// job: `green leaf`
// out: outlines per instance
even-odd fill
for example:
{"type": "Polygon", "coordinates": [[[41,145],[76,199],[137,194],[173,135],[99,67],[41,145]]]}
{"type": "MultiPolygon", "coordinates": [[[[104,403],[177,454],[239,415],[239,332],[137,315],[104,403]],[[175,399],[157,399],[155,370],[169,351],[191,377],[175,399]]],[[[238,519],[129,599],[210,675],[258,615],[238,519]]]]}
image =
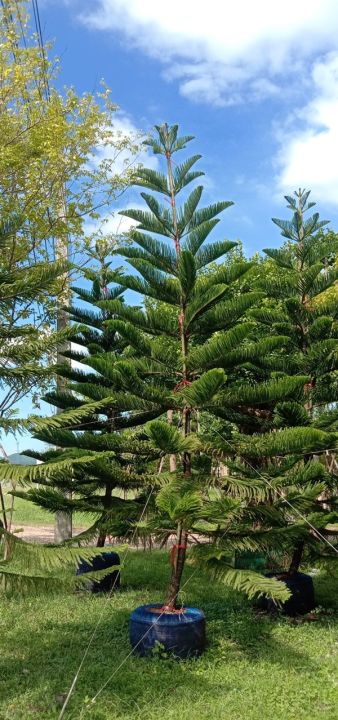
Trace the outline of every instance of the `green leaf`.
{"type": "MultiPolygon", "coordinates": [[[[221,395],[219,400],[220,404],[233,406],[240,405],[249,405],[260,407],[266,405],[274,404],[275,402],[288,397],[302,397],[304,385],[309,379],[305,376],[285,376],[277,379],[273,379],[263,382],[256,382],[252,385],[240,383],[237,390],[236,384],[233,389],[226,391],[221,395]]],[[[291,405],[298,405],[296,402],[291,405]]]]}
{"type": "Polygon", "coordinates": [[[185,316],[185,328],[188,329],[195,321],[206,313],[223,297],[227,290],[227,286],[223,285],[215,285],[203,293],[197,293],[197,297],[191,300],[188,305],[185,316]]]}
{"type": "Polygon", "coordinates": [[[196,268],[199,269],[204,267],[213,262],[219,258],[227,253],[235,247],[237,247],[238,243],[225,240],[218,242],[212,243],[208,245],[204,248],[199,250],[196,254],[196,268]]]}
{"type": "Polygon", "coordinates": [[[231,588],[244,593],[251,599],[266,596],[276,601],[284,602],[290,597],[291,593],[284,583],[276,579],[266,577],[250,570],[242,570],[233,568],[225,563],[221,553],[219,555],[215,549],[215,558],[209,557],[206,563],[207,568],[212,572],[213,577],[231,588]]]}
{"type": "Polygon", "coordinates": [[[179,234],[182,235],[189,224],[194,214],[200,200],[203,190],[203,186],[197,186],[191,193],[187,199],[183,207],[178,214],[178,222],[179,234]]]}
{"type": "Polygon", "coordinates": [[[215,218],[202,223],[192,231],[190,231],[188,236],[182,246],[183,247],[191,251],[195,255],[205,240],[212,231],[213,229],[220,221],[218,218],[215,218]]]}
{"type": "MultiPolygon", "coordinates": [[[[151,283],[133,275],[129,275],[116,272],[115,277],[117,282],[125,287],[148,297],[163,301],[175,306],[179,306],[180,299],[174,282],[169,280],[162,280],[162,276],[155,271],[149,264],[146,269],[145,264],[142,267],[143,274],[147,273],[152,280],[151,283]]],[[[133,264],[132,260],[130,264],[133,264]]]]}
{"type": "Polygon", "coordinates": [[[143,355],[151,358],[152,352],[152,348],[151,341],[147,338],[143,332],[134,327],[134,325],[128,322],[121,320],[111,320],[108,325],[115,330],[127,340],[129,344],[137,350],[143,355]]]}
{"type": "Polygon", "coordinates": [[[184,386],[177,392],[177,396],[192,407],[199,408],[205,407],[213,401],[226,379],[224,371],[220,369],[213,369],[204,373],[199,379],[194,381],[188,386],[184,386]]]}
{"type": "Polygon", "coordinates": [[[183,452],[187,452],[195,450],[199,447],[199,440],[195,435],[191,434],[185,437],[173,426],[163,421],[158,420],[147,424],[145,429],[152,442],[154,447],[159,449],[166,454],[177,454],[183,452]]]}
{"type": "Polygon", "coordinates": [[[266,433],[260,436],[255,434],[250,437],[245,435],[241,435],[239,441],[240,450],[241,454],[251,457],[274,457],[301,453],[299,454],[315,453],[337,445],[338,439],[337,434],[323,432],[321,430],[309,427],[294,427],[292,428],[284,428],[276,432],[266,433]]]}
{"type": "Polygon", "coordinates": [[[119,214],[123,216],[134,220],[139,223],[138,228],[139,230],[143,230],[157,234],[163,235],[167,237],[173,235],[172,231],[169,232],[163,223],[163,222],[158,221],[156,217],[154,217],[152,213],[137,209],[129,209],[127,210],[119,211],[118,215],[119,214]]]}
{"type": "Polygon", "coordinates": [[[184,295],[187,300],[192,292],[195,284],[196,276],[195,260],[193,255],[190,251],[182,249],[179,256],[178,267],[178,278],[184,295]]]}
{"type": "MultiPolygon", "coordinates": [[[[160,241],[147,234],[141,233],[139,231],[132,229],[130,233],[132,240],[142,247],[146,252],[156,258],[157,262],[162,263],[163,269],[173,273],[177,260],[175,250],[167,244],[160,241]]],[[[125,248],[124,251],[120,254],[125,254],[125,248]]]]}
{"type": "MultiPolygon", "coordinates": [[[[168,316],[159,313],[155,310],[148,308],[147,311],[131,306],[126,305],[117,301],[102,301],[99,306],[128,321],[140,329],[151,335],[158,336],[164,335],[170,337],[177,338],[178,326],[178,317],[168,316]]],[[[104,323],[109,326],[112,321],[108,320],[104,323]]]]}
{"type": "Polygon", "coordinates": [[[232,201],[221,201],[208,206],[196,211],[193,216],[189,225],[188,232],[194,230],[199,227],[203,223],[209,221],[229,207],[234,204],[232,201]]]}
{"type": "MultiPolygon", "coordinates": [[[[224,330],[234,325],[246,312],[249,309],[263,298],[265,294],[258,292],[248,292],[240,295],[233,300],[225,300],[215,303],[215,307],[208,308],[205,316],[199,319],[198,325],[196,329],[201,336],[206,335],[210,335],[214,332],[220,330],[224,330]]],[[[220,287],[227,288],[227,286],[215,286],[220,287]]],[[[217,299],[221,300],[221,296],[217,299]]]]}
{"type": "Polygon", "coordinates": [[[140,186],[146,187],[147,188],[161,193],[170,196],[170,192],[168,186],[167,179],[165,175],[156,171],[152,169],[146,168],[138,168],[136,177],[133,178],[134,184],[140,186]]]}
{"type": "Polygon", "coordinates": [[[160,205],[154,196],[148,194],[144,192],[141,192],[141,197],[144,199],[152,213],[158,221],[163,227],[166,231],[166,235],[172,233],[173,229],[172,218],[169,210],[160,205]]]}
{"type": "Polygon", "coordinates": [[[185,527],[189,527],[194,520],[200,515],[203,505],[201,494],[187,482],[185,487],[182,481],[179,483],[174,481],[163,486],[159,491],[156,497],[156,506],[162,513],[166,513],[176,526],[178,522],[182,523],[185,527]]]}
{"type": "Polygon", "coordinates": [[[245,323],[229,330],[216,335],[199,347],[192,349],[188,356],[187,360],[188,368],[193,369],[198,367],[202,368],[215,367],[227,367],[227,356],[232,350],[237,345],[247,338],[254,326],[250,323],[245,323]]]}
{"type": "Polygon", "coordinates": [[[185,161],[181,164],[176,166],[174,170],[174,190],[176,195],[184,187],[192,181],[203,175],[205,173],[196,171],[194,172],[189,172],[191,168],[202,156],[200,155],[195,155],[185,161]]]}
{"type": "Polygon", "coordinates": [[[293,269],[293,265],[291,253],[287,250],[273,249],[264,249],[263,252],[270,257],[281,267],[288,269],[293,269]]]}

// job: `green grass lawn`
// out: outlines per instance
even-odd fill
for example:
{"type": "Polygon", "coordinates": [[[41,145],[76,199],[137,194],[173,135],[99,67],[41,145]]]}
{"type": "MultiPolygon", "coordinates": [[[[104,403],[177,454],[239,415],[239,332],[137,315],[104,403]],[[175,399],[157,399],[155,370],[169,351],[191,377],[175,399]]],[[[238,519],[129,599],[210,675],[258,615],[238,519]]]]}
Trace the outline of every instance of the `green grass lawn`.
{"type": "MultiPolygon", "coordinates": [[[[29,501],[16,497],[14,501],[14,507],[13,522],[16,527],[21,523],[31,525],[45,525],[54,523],[54,514],[53,514],[29,501]]],[[[74,526],[83,527],[88,527],[94,517],[88,513],[81,513],[74,513],[73,520],[74,526]]],[[[11,502],[11,495],[5,495],[6,501],[6,508],[9,509],[11,502]]]]}
{"type": "MultiPolygon", "coordinates": [[[[293,624],[286,618],[271,619],[257,615],[245,598],[195,574],[186,588],[185,602],[204,609],[207,619],[208,649],[200,659],[180,663],[174,660],[129,658],[128,623],[130,612],[139,604],[161,600],[169,569],[167,553],[130,552],[123,575],[123,588],[110,599],[82,594],[1,597],[0,720],[57,719],[60,709],[57,696],[67,692],[91,634],[102,613],[102,620],[79,677],[78,684],[64,719],[71,720],[208,720],[336,720],[338,716],[338,614],[324,615],[316,622],[293,624]],[[120,663],[125,663],[93,704],[87,703],[120,663]]],[[[337,608],[337,582],[327,576],[317,579],[318,603],[337,608]]],[[[188,567],[185,579],[192,573],[188,567]]]]}

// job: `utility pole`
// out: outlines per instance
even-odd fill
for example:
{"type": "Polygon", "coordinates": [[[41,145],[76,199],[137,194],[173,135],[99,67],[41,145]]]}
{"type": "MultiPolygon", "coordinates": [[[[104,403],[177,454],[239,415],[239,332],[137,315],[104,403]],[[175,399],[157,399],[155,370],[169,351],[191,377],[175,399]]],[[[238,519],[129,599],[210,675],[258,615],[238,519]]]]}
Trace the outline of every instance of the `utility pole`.
{"type": "MultiPolygon", "coordinates": [[[[62,511],[58,511],[55,516],[54,533],[54,540],[56,544],[72,537],[72,514],[62,511]]],[[[70,293],[68,273],[65,276],[65,290],[59,298],[59,305],[57,313],[57,331],[62,332],[68,327],[68,316],[66,311],[64,310],[63,305],[68,304],[70,293]]],[[[56,238],[56,259],[67,262],[69,258],[69,239],[67,231],[65,235],[61,234],[56,238]]],[[[64,189],[64,185],[61,185],[60,193],[61,197],[59,216],[60,221],[65,220],[67,207],[64,189]]],[[[70,342],[66,341],[63,345],[58,345],[57,352],[57,364],[68,362],[71,364],[71,360],[66,360],[62,353],[70,347],[70,342]]],[[[65,390],[68,381],[57,375],[57,391],[61,392],[65,390]]],[[[58,409],[56,413],[61,413],[63,409],[58,409]]],[[[67,498],[70,495],[66,494],[67,498]]]]}
{"type": "MultiPolygon", "coordinates": [[[[39,45],[44,71],[44,88],[47,101],[50,101],[50,93],[49,82],[46,70],[47,64],[40,19],[38,0],[31,0],[38,44],[39,45]]],[[[72,537],[72,515],[63,511],[56,513],[54,529],[54,542],[59,543],[72,537]]],[[[64,277],[64,292],[58,297],[57,322],[57,331],[62,332],[67,328],[68,322],[68,316],[63,306],[69,303],[69,298],[70,294],[68,272],[64,277]]],[[[56,238],[55,249],[56,259],[65,262],[69,260],[69,237],[67,232],[58,233],[56,238]]],[[[65,191],[65,185],[61,179],[60,185],[55,192],[59,194],[58,203],[58,220],[65,223],[67,215],[67,205],[65,191]]],[[[59,345],[57,349],[57,365],[67,361],[63,354],[65,350],[70,348],[70,343],[66,341],[65,343],[59,345]]],[[[56,383],[58,392],[62,392],[66,387],[66,381],[58,376],[56,383]]],[[[63,412],[59,408],[57,413],[63,412]]]]}

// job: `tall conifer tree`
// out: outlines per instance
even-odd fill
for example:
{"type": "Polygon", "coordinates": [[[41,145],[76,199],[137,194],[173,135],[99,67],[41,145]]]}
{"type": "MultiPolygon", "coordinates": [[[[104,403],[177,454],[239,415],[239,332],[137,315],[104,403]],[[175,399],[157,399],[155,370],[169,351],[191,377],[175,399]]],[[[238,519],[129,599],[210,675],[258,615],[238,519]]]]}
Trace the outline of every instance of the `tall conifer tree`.
{"type": "MultiPolygon", "coordinates": [[[[94,300],[104,313],[104,325],[121,347],[121,337],[125,343],[122,353],[95,351],[91,356],[77,358],[94,369],[95,373],[69,378],[77,383],[72,388],[93,404],[66,411],[56,418],[43,421],[38,436],[63,448],[44,465],[29,471],[30,479],[50,478],[46,482],[55,487],[67,475],[77,478],[80,470],[88,478],[93,473],[98,481],[102,468],[115,477],[116,457],[128,466],[129,482],[137,473],[138,462],[144,463],[143,486],[151,485],[155,506],[147,503],[147,516],[140,512],[136,529],[165,537],[176,534],[172,558],[172,574],[164,606],[170,609],[176,608],[189,538],[196,534],[214,539],[216,543],[227,534],[230,549],[259,543],[259,539],[252,539],[253,508],[250,498],[256,487],[233,475],[225,478],[218,471],[219,461],[215,452],[216,442],[210,442],[203,420],[206,413],[222,417],[227,407],[233,422],[242,400],[228,401],[229,388],[237,379],[245,390],[248,365],[263,364],[263,358],[284,344],[285,339],[278,336],[257,338],[256,324],[246,319],[246,313],[262,296],[260,292],[251,290],[249,280],[251,265],[242,260],[227,262],[223,260],[236,244],[227,240],[205,242],[219,221],[219,214],[232,204],[226,201],[199,208],[203,187],[197,186],[189,193],[185,188],[203,173],[192,169],[201,156],[196,155],[178,164],[174,163],[174,155],[184,149],[192,137],[178,137],[178,127],[156,126],[156,135],[148,141],[149,146],[164,159],[166,174],[146,169],[139,170],[137,184],[162,196],[168,205],[161,205],[153,194],[141,192],[149,211],[127,210],[123,213],[137,222],[139,226],[130,234],[134,244],[118,249],[132,267],[132,272],[111,271],[110,280],[155,302],[140,307],[123,303],[118,294],[94,300]],[[106,420],[99,425],[97,416],[104,413],[104,402],[116,412],[114,432],[109,432],[106,420]],[[82,422],[75,430],[78,412],[87,413],[91,410],[96,417],[87,432],[82,422]],[[123,427],[135,427],[132,437],[123,427]],[[181,193],[184,202],[177,203],[181,193]]],[[[229,563],[224,567],[223,580],[251,595],[264,592],[281,599],[287,598],[287,591],[278,582],[248,571],[237,571],[229,563]]],[[[96,320],[77,310],[72,317],[95,327],[96,320]]],[[[124,504],[124,522],[135,525],[135,514],[124,504]]],[[[284,378],[284,393],[294,392],[295,379],[284,378]]],[[[83,505],[83,490],[79,481],[77,488],[83,505]]],[[[273,542],[278,541],[278,528],[273,542]]]]}
{"type": "MultiPolygon", "coordinates": [[[[172,575],[163,607],[176,609],[189,539],[195,535],[211,539],[212,545],[201,544],[199,554],[231,585],[252,595],[263,593],[282,600],[289,594],[281,583],[252,572],[233,568],[228,556],[236,549],[284,550],[309,537],[306,526],[291,516],[283,495],[285,484],[288,499],[301,508],[318,496],[319,487],[302,472],[302,456],[329,447],[336,435],[314,427],[279,428],[277,419],[287,407],[300,407],[309,378],[306,369],[291,364],[288,369],[290,339],[274,313],[275,331],[263,332],[265,318],[251,315],[264,296],[261,289],[252,290],[251,263],[226,260],[235,244],[226,240],[205,242],[230,202],[219,202],[199,209],[203,188],[197,185],[189,194],[187,186],[203,174],[194,169],[198,154],[176,165],[175,154],[184,149],[192,137],[178,137],[178,126],[161,125],[147,144],[162,158],[166,173],[140,168],[136,183],[146,189],[141,194],[149,210],[127,210],[122,213],[139,224],[131,233],[132,244],[119,249],[132,270],[109,270],[109,280],[119,285],[110,296],[79,294],[101,309],[100,337],[109,337],[109,349],[97,343],[97,317],[78,309],[72,312],[73,319],[84,321],[80,333],[91,355],[76,358],[94,371],[71,371],[73,402],[80,406],[40,423],[39,437],[62,447],[44,466],[27,470],[30,479],[50,478],[50,486],[75,477],[78,496],[73,502],[82,505],[91,480],[102,487],[105,472],[115,484],[131,483],[137,486],[133,502],[121,504],[116,496],[108,511],[112,528],[116,510],[121,512],[124,526],[164,537],[177,535],[172,554],[172,575]],[[121,299],[121,288],[137,291],[145,300],[143,306],[129,305],[121,299]],[[114,429],[110,428],[107,408],[114,412],[114,429]],[[298,483],[289,482],[296,467],[298,483]],[[223,425],[211,424],[214,418],[221,420],[223,425]],[[217,432],[212,436],[208,422],[217,432]]],[[[106,513],[99,493],[100,509],[106,513]]]]}
{"type": "MultiPolygon", "coordinates": [[[[123,288],[119,286],[110,287],[111,275],[109,256],[109,243],[102,239],[90,253],[95,266],[85,270],[86,279],[92,284],[91,290],[73,286],[73,293],[77,295],[77,301],[68,310],[70,319],[73,323],[72,348],[63,352],[68,361],[56,368],[58,376],[67,380],[66,389],[50,391],[43,399],[64,413],[58,416],[59,423],[48,422],[37,428],[34,436],[41,441],[58,446],[58,449],[40,453],[27,451],[29,455],[49,464],[48,476],[38,478],[38,488],[32,488],[26,493],[16,493],[38,504],[52,512],[62,511],[72,513],[78,510],[96,518],[90,533],[97,534],[97,546],[104,546],[107,535],[127,536],[132,529],[132,522],[139,514],[139,506],[144,500],[143,490],[146,481],[141,472],[146,467],[134,457],[132,467],[129,453],[119,454],[120,443],[118,433],[129,425],[130,419],[126,413],[122,394],[118,393],[119,383],[114,376],[114,362],[122,353],[126,343],[106,322],[113,314],[98,307],[101,300],[111,301],[122,296],[123,288]],[[53,466],[67,457],[68,467],[53,472],[53,466]],[[80,462],[85,454],[88,462],[80,462]],[[95,403],[100,409],[95,413],[95,403]],[[91,411],[86,412],[89,402],[91,411]],[[110,446],[114,452],[109,453],[110,446]]],[[[138,420],[153,418],[152,413],[146,413],[138,420]]],[[[133,445],[131,437],[128,446],[132,450],[133,445]]]]}

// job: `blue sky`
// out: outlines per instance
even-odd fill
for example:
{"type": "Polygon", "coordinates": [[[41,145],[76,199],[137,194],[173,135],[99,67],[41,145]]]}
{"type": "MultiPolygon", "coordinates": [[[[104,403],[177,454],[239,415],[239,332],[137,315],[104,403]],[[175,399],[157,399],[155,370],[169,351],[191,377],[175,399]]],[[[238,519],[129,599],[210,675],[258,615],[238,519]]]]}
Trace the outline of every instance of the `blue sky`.
{"type": "Polygon", "coordinates": [[[319,210],[337,226],[338,196],[338,15],[336,0],[300,0],[297,4],[288,0],[278,4],[267,0],[236,0],[210,0],[206,4],[190,0],[171,0],[170,4],[153,0],[44,0],[40,6],[44,37],[54,39],[56,51],[60,56],[62,68],[61,82],[74,85],[79,92],[98,88],[102,77],[111,88],[113,100],[121,107],[120,122],[122,127],[148,131],[156,122],[179,122],[183,132],[196,135],[193,151],[203,154],[202,165],[207,174],[207,198],[234,199],[235,205],[224,217],[224,233],[232,238],[241,238],[248,253],[279,243],[278,231],[271,223],[271,216],[285,216],[283,194],[304,185],[311,188],[319,210]]]}
{"type": "MultiPolygon", "coordinates": [[[[118,118],[119,130],[148,132],[155,123],[178,122],[183,133],[197,136],[190,151],[202,154],[201,168],[207,173],[205,200],[232,199],[236,204],[223,215],[222,236],[242,240],[247,254],[281,243],[278,229],[271,222],[271,216],[287,217],[283,195],[301,186],[310,188],[322,217],[331,219],[333,228],[338,226],[338,25],[337,0],[285,0],[281,3],[264,0],[210,0],[206,3],[190,0],[173,0],[169,3],[152,0],[40,0],[40,13],[44,40],[54,40],[56,53],[61,59],[61,85],[74,85],[78,93],[98,89],[102,77],[112,91],[112,98],[120,107],[118,118]]],[[[122,202],[125,206],[134,197],[128,193],[122,202]]],[[[16,443],[9,441],[10,450],[16,450],[16,443]]],[[[28,443],[24,440],[20,444],[21,450],[28,443]]]]}

